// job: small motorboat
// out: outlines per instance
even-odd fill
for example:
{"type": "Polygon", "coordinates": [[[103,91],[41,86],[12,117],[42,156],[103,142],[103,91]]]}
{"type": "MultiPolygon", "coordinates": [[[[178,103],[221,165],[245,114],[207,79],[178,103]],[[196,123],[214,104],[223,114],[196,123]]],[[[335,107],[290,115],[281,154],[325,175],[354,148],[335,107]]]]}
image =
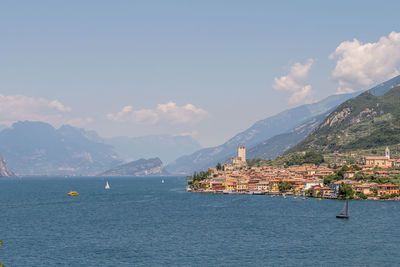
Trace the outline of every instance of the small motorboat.
{"type": "Polygon", "coordinates": [[[80,194],[78,192],[74,191],[69,191],[71,192],[67,193],[67,195],[72,196],[77,196],[80,194]]]}

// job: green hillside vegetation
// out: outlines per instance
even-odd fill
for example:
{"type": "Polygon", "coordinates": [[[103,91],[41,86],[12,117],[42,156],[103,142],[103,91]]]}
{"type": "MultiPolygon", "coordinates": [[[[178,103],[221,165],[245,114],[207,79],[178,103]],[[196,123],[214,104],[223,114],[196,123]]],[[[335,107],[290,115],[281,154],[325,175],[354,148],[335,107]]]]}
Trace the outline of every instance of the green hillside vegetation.
{"type": "Polygon", "coordinates": [[[313,151],[308,151],[306,152],[294,153],[286,154],[273,160],[255,159],[247,160],[247,162],[249,167],[276,166],[287,166],[285,167],[296,165],[301,165],[307,163],[318,165],[325,162],[323,154],[313,151]]]}
{"type": "Polygon", "coordinates": [[[202,171],[198,173],[196,172],[191,176],[187,176],[186,179],[188,180],[188,184],[194,189],[200,189],[199,182],[208,178],[210,174],[210,172],[208,171],[202,171]]]}
{"type": "MultiPolygon", "coordinates": [[[[396,169],[393,169],[388,177],[379,176],[378,171],[382,169],[377,168],[372,171],[373,174],[364,174],[360,172],[356,173],[354,177],[346,179],[357,181],[360,181],[364,183],[369,182],[369,183],[386,184],[388,183],[393,184],[400,185],[400,171],[396,169]]],[[[356,165],[350,166],[344,166],[335,170],[335,173],[324,177],[324,184],[328,186],[333,183],[337,181],[345,179],[343,174],[347,171],[358,171],[362,168],[356,165]]]]}
{"type": "Polygon", "coordinates": [[[368,91],[354,98],[347,101],[342,104],[326,118],[324,122],[305,139],[287,152],[313,150],[328,153],[334,151],[372,150],[386,146],[400,145],[400,87],[391,88],[384,96],[374,96],[368,91]]]}

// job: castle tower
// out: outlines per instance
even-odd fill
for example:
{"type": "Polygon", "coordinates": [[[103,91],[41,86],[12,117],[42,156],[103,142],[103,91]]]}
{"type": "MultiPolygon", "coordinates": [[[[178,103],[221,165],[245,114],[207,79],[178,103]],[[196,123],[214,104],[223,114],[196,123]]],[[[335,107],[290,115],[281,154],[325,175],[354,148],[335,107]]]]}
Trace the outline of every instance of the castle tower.
{"type": "Polygon", "coordinates": [[[386,158],[390,159],[390,149],[387,147],[386,146],[385,153],[386,158]]]}
{"type": "Polygon", "coordinates": [[[245,146],[239,146],[238,149],[238,156],[241,160],[242,162],[246,162],[246,150],[245,146]]]}

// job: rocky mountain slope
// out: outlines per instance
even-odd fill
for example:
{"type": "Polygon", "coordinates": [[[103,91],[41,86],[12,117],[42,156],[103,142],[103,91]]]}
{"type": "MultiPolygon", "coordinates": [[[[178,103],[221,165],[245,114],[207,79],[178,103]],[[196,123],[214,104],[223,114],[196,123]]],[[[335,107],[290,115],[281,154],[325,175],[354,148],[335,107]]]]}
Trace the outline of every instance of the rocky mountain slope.
{"type": "Polygon", "coordinates": [[[376,148],[386,146],[400,144],[400,86],[385,90],[381,89],[382,94],[374,90],[367,91],[355,98],[347,101],[342,104],[336,109],[321,123],[316,130],[296,146],[289,150],[289,152],[311,150],[326,152],[376,148]]]}
{"type": "Polygon", "coordinates": [[[150,159],[142,159],[128,163],[120,165],[100,174],[100,176],[152,176],[165,175],[166,173],[163,169],[163,165],[162,161],[158,158],[152,158],[150,159]]]}
{"type": "Polygon", "coordinates": [[[316,116],[323,114],[350,98],[355,97],[358,93],[342,95],[333,95],[322,100],[316,103],[304,105],[284,111],[273,116],[257,122],[248,129],[238,134],[220,146],[202,149],[192,154],[180,157],[166,167],[167,171],[171,173],[191,174],[195,171],[201,170],[214,165],[218,162],[225,162],[230,156],[235,154],[238,145],[245,145],[248,149],[276,135],[282,134],[291,131],[301,123],[311,119],[316,116]]]}
{"type": "Polygon", "coordinates": [[[8,169],[6,162],[3,157],[0,156],[0,177],[14,177],[15,175],[12,171],[8,169]]]}
{"type": "Polygon", "coordinates": [[[4,129],[0,133],[0,153],[7,159],[8,165],[14,172],[20,175],[93,175],[101,171],[104,171],[122,162],[112,147],[92,140],[92,136],[87,132],[82,129],[75,128],[70,126],[63,126],[57,129],[46,123],[25,121],[14,123],[11,128],[4,129]]]}

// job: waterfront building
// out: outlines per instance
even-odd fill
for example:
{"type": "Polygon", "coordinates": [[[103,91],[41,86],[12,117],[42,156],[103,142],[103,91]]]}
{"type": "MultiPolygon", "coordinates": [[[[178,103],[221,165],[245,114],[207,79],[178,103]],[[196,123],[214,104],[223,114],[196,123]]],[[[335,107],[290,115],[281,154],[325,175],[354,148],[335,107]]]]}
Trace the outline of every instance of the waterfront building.
{"type": "Polygon", "coordinates": [[[221,191],[225,190],[225,187],[223,186],[223,182],[214,182],[210,183],[213,185],[211,187],[213,191],[221,191]]]}
{"type": "Polygon", "coordinates": [[[319,191],[319,193],[320,197],[324,198],[331,197],[331,188],[329,187],[321,187],[319,191]]]}
{"type": "Polygon", "coordinates": [[[323,187],[319,185],[313,185],[311,186],[312,190],[312,197],[320,197],[319,192],[320,194],[320,189],[323,187]]]}
{"type": "Polygon", "coordinates": [[[366,195],[369,195],[373,193],[371,190],[372,189],[372,185],[370,184],[354,184],[353,186],[352,184],[352,189],[357,193],[362,193],[366,195]]]}
{"type": "Polygon", "coordinates": [[[234,192],[236,188],[236,182],[230,180],[228,181],[227,181],[223,183],[224,189],[225,190],[230,192],[234,192]]]}
{"type": "Polygon", "coordinates": [[[377,189],[378,195],[378,196],[382,196],[394,194],[399,194],[399,187],[398,185],[388,184],[381,184],[383,185],[378,185],[378,191],[377,189]]]}
{"type": "Polygon", "coordinates": [[[270,181],[269,179],[270,185],[269,190],[273,192],[279,192],[279,184],[281,180],[279,179],[271,179],[270,181]]]}
{"type": "Polygon", "coordinates": [[[270,187],[270,185],[269,181],[261,181],[255,185],[255,189],[256,191],[260,191],[264,192],[269,191],[270,187]]]}
{"type": "Polygon", "coordinates": [[[323,182],[321,181],[304,181],[304,191],[309,189],[313,187],[311,186],[317,185],[321,187],[323,186],[323,182]]]}
{"type": "Polygon", "coordinates": [[[246,181],[239,181],[236,186],[236,191],[240,193],[244,193],[248,191],[249,187],[248,189],[248,182],[246,181]]]}

